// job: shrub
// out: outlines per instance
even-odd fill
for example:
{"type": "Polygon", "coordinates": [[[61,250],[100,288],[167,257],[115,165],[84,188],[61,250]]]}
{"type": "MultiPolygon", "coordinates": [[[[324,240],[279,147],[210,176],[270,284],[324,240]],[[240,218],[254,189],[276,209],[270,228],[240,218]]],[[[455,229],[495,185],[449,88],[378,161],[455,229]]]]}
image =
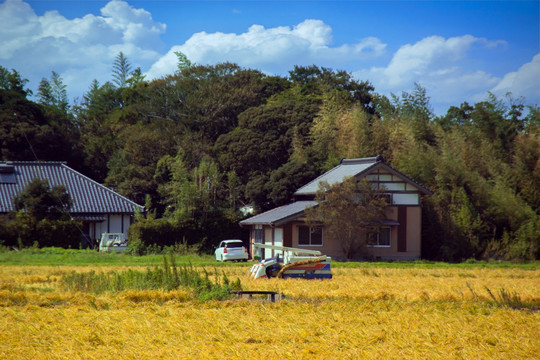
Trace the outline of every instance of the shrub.
{"type": "Polygon", "coordinates": [[[169,291],[182,287],[191,289],[195,297],[202,301],[213,300],[223,300],[231,297],[230,290],[241,290],[242,286],[239,279],[231,283],[225,274],[221,276],[216,271],[213,282],[205,269],[201,273],[192,266],[177,266],[173,255],[171,254],[168,261],[164,255],[164,262],[162,267],[149,268],[146,272],[131,270],[120,272],[98,273],[94,271],[79,273],[75,271],[61,278],[61,283],[64,288],[71,291],[78,291],[94,293],[113,292],[134,289],[134,290],[161,289],[169,291]]]}
{"type": "Polygon", "coordinates": [[[189,225],[182,227],[176,225],[166,219],[159,219],[155,220],[151,219],[144,219],[139,222],[132,225],[128,231],[128,237],[130,242],[139,242],[141,243],[136,245],[140,248],[147,248],[152,245],[167,246],[173,246],[181,240],[179,239],[197,239],[196,232],[189,225]]]}
{"type": "Polygon", "coordinates": [[[50,247],[75,248],[79,248],[81,241],[81,233],[80,229],[82,225],[80,221],[68,220],[67,221],[61,220],[56,221],[44,219],[38,222],[36,229],[37,231],[37,238],[34,240],[38,241],[40,247],[50,247]]]}
{"type": "Polygon", "coordinates": [[[132,253],[142,254],[159,252],[163,249],[170,249],[182,251],[182,247],[199,252],[210,252],[214,245],[223,239],[242,238],[242,230],[238,224],[237,219],[230,219],[220,213],[216,213],[211,216],[208,215],[197,220],[197,217],[184,219],[176,221],[164,218],[160,219],[144,219],[130,226],[128,233],[129,242],[134,242],[132,253]]]}
{"type": "Polygon", "coordinates": [[[37,220],[22,211],[11,214],[0,223],[0,241],[3,241],[5,246],[22,248],[34,246],[46,247],[79,248],[81,240],[80,221],[70,220],[57,220],[45,219],[37,220]]]}

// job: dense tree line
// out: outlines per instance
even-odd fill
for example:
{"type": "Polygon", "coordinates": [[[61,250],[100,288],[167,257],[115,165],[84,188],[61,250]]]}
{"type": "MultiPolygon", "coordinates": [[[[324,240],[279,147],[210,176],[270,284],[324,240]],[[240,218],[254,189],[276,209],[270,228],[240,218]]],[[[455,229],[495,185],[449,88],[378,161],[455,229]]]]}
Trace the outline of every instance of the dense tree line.
{"type": "Polygon", "coordinates": [[[227,63],[210,66],[192,64],[183,54],[178,53],[178,69],[175,74],[151,81],[146,80],[139,69],[132,70],[127,58],[121,52],[114,63],[110,81],[103,84],[93,81],[79,103],[67,104],[65,86],[57,72],[40,83],[36,100],[32,100],[24,78],[16,71],[0,67],[0,139],[2,160],[62,160],[95,180],[102,182],[147,208],[149,217],[200,233],[210,241],[218,241],[220,236],[206,229],[230,228],[242,217],[238,209],[244,204],[253,204],[260,211],[289,202],[296,189],[337,164],[340,159],[381,155],[394,167],[433,190],[434,195],[423,200],[423,256],[430,259],[457,260],[472,258],[540,259],[540,113],[538,107],[525,107],[519,99],[499,99],[489,93],[483,102],[450,107],[444,116],[434,116],[426,92],[419,84],[413,92],[389,97],[378,94],[370,83],[357,81],[346,72],[313,66],[296,66],[287,77],[273,76],[227,63]]]}
{"type": "Polygon", "coordinates": [[[64,186],[56,186],[50,187],[48,181],[36,178],[13,200],[15,211],[5,216],[0,217],[0,235],[1,245],[13,247],[21,247],[40,246],[44,247],[55,246],[67,248],[79,248],[81,236],[80,232],[81,222],[70,218],[69,211],[72,201],[64,186]]]}

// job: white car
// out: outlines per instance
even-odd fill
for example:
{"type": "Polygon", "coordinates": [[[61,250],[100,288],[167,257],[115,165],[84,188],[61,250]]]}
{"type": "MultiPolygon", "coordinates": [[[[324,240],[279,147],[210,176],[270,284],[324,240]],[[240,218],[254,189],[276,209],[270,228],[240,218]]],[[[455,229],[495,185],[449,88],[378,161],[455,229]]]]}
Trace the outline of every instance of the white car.
{"type": "Polygon", "coordinates": [[[235,239],[233,240],[225,240],[221,242],[215,251],[215,257],[216,261],[240,260],[245,261],[248,259],[248,251],[246,247],[244,247],[242,240],[235,239]]]}

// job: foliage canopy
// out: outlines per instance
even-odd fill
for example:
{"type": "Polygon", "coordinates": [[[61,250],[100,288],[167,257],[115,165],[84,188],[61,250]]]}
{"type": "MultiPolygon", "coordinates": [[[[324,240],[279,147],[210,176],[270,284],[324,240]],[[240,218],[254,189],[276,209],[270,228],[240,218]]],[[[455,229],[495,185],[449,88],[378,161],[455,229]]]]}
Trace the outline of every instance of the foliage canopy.
{"type": "Polygon", "coordinates": [[[150,219],[159,218],[210,244],[221,240],[220,228],[233,228],[242,215],[237,209],[249,203],[259,211],[288,203],[297,188],[338,164],[340,159],[382,155],[390,165],[433,190],[434,195],[423,200],[422,255],[428,259],[449,260],[496,258],[529,260],[540,258],[540,111],[537,106],[524,107],[521,99],[510,96],[500,99],[489,93],[484,101],[453,106],[442,116],[436,116],[431,109],[426,89],[417,83],[412,91],[389,97],[378,94],[369,82],[356,80],[346,72],[315,66],[294,66],[288,77],[272,76],[230,63],[211,65],[194,64],[179,52],[177,73],[148,82],[139,69],[133,70],[126,56],[121,52],[114,61],[112,78],[103,84],[93,81],[80,103],[66,104],[62,79],[57,73],[42,82],[36,102],[28,98],[32,94],[22,74],[0,67],[0,147],[2,160],[62,160],[91,178],[104,183],[146,207],[150,219]]]}

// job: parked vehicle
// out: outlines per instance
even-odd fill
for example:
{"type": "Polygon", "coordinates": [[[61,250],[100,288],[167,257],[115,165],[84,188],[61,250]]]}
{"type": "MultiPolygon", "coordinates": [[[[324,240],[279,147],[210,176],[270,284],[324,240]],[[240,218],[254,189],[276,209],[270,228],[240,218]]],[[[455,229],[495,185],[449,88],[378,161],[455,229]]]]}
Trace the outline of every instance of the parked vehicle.
{"type": "Polygon", "coordinates": [[[276,257],[262,260],[257,264],[253,265],[250,271],[250,276],[255,279],[276,277],[283,278],[293,277],[294,278],[319,279],[332,279],[331,266],[331,258],[318,251],[272,245],[258,244],[253,244],[254,248],[263,248],[277,250],[278,254],[276,257]],[[283,257],[278,256],[280,251],[283,257]]]}
{"type": "Polygon", "coordinates": [[[235,239],[231,240],[225,240],[221,242],[215,251],[215,257],[216,261],[220,261],[239,260],[246,261],[248,258],[248,251],[241,240],[235,239]]]}
{"type": "Polygon", "coordinates": [[[110,252],[120,252],[124,251],[127,247],[127,239],[123,233],[103,233],[100,242],[99,247],[99,251],[110,252]]]}

